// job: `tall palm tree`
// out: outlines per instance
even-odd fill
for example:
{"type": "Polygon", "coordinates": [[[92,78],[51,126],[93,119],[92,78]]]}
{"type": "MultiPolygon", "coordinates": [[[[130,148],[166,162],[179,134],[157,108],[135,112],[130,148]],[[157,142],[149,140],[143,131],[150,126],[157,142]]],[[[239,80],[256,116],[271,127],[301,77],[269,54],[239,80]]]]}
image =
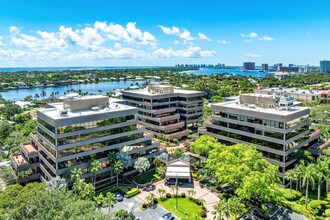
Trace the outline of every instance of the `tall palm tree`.
{"type": "Polygon", "coordinates": [[[42,98],[43,100],[47,95],[47,94],[45,90],[42,90],[41,94],[40,95],[42,98]]]}
{"type": "Polygon", "coordinates": [[[311,164],[306,167],[303,177],[303,186],[307,187],[306,188],[305,203],[305,208],[307,209],[308,194],[309,186],[310,185],[311,185],[313,189],[315,185],[315,164],[311,164]]]}
{"type": "Polygon", "coordinates": [[[166,192],[166,190],[161,188],[159,188],[158,191],[159,196],[161,199],[166,192]]]}
{"type": "Polygon", "coordinates": [[[116,161],[113,166],[114,173],[116,174],[117,178],[117,188],[118,186],[118,180],[119,176],[118,178],[119,173],[122,173],[124,168],[123,167],[122,163],[120,161],[116,161]]]}
{"type": "Polygon", "coordinates": [[[222,216],[227,208],[227,201],[224,199],[220,199],[218,203],[215,206],[214,204],[214,208],[215,210],[213,214],[214,214],[214,219],[222,220],[222,216]],[[218,219],[217,217],[218,214],[218,219]]]}
{"type": "Polygon", "coordinates": [[[296,173],[295,172],[295,171],[291,169],[291,170],[286,171],[285,174],[285,179],[290,181],[290,191],[292,194],[292,182],[295,178],[296,173]]]}
{"type": "Polygon", "coordinates": [[[196,196],[196,191],[192,189],[191,189],[187,191],[189,197],[192,198],[195,196],[196,196]]]}
{"type": "Polygon", "coordinates": [[[110,214],[110,210],[114,205],[115,203],[116,205],[117,200],[113,193],[109,192],[106,194],[105,200],[105,204],[108,208],[109,206],[109,212],[110,214]]]}
{"type": "Polygon", "coordinates": [[[97,160],[93,159],[91,163],[91,170],[90,170],[93,175],[93,185],[95,189],[95,187],[97,174],[102,170],[102,166],[100,162],[97,160]]]}

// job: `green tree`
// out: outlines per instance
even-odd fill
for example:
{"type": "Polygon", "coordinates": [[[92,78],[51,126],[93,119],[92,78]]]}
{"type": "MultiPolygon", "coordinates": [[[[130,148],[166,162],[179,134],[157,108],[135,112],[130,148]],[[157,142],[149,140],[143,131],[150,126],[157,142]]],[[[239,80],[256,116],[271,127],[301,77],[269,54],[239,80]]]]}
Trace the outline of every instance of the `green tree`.
{"type": "Polygon", "coordinates": [[[166,192],[166,190],[162,188],[159,188],[157,192],[158,192],[160,198],[162,198],[166,192]]]}
{"type": "Polygon", "coordinates": [[[66,180],[58,176],[54,178],[53,178],[49,181],[45,184],[47,184],[47,188],[45,189],[50,190],[61,190],[65,191],[67,189],[67,185],[66,180]]]}
{"type": "Polygon", "coordinates": [[[118,188],[118,184],[119,174],[123,172],[124,168],[121,162],[120,161],[116,161],[113,166],[113,170],[116,175],[117,182],[117,186],[118,188]]]}
{"type": "Polygon", "coordinates": [[[191,151],[196,153],[202,155],[208,156],[211,151],[216,147],[224,147],[220,145],[216,138],[213,137],[208,135],[202,135],[195,141],[191,144],[190,149],[191,151]]]}
{"type": "Polygon", "coordinates": [[[25,186],[27,182],[31,173],[29,172],[31,171],[20,171],[17,176],[19,180],[22,180],[24,184],[25,186]]]}
{"type": "Polygon", "coordinates": [[[75,181],[82,178],[83,174],[82,170],[79,168],[76,167],[70,171],[70,176],[71,180],[75,181]]]}
{"type": "Polygon", "coordinates": [[[192,197],[196,196],[196,191],[192,189],[191,189],[187,191],[188,196],[191,198],[194,198],[192,197]]]}
{"type": "Polygon", "coordinates": [[[97,160],[93,159],[91,162],[90,172],[92,173],[93,177],[93,185],[95,189],[96,182],[96,178],[98,173],[102,170],[102,166],[100,162],[97,160]]]}
{"type": "Polygon", "coordinates": [[[229,198],[227,201],[227,206],[231,215],[233,215],[234,219],[235,220],[238,218],[236,217],[242,215],[245,209],[245,206],[243,202],[239,198],[234,196],[234,197],[229,198]]]}
{"type": "Polygon", "coordinates": [[[289,170],[285,172],[285,176],[284,176],[286,180],[289,180],[290,184],[290,192],[292,192],[292,182],[295,178],[296,174],[294,170],[290,169],[292,170],[289,170]]]}
{"type": "MultiPolygon", "coordinates": [[[[134,164],[134,168],[140,172],[140,174],[141,174],[146,171],[150,168],[150,164],[147,158],[143,157],[139,157],[135,162],[134,164]]],[[[142,174],[141,177],[142,179],[142,174]]],[[[142,180],[141,178],[140,180],[142,180]]]]}
{"type": "Polygon", "coordinates": [[[305,208],[307,209],[308,196],[309,186],[310,185],[311,185],[313,189],[315,185],[315,170],[316,172],[315,165],[313,164],[309,164],[305,169],[303,177],[303,186],[306,187],[305,192],[306,192],[305,197],[305,208]]]}
{"type": "Polygon", "coordinates": [[[116,220],[135,220],[136,218],[132,212],[129,212],[125,210],[122,209],[114,213],[115,219],[116,220]]]}

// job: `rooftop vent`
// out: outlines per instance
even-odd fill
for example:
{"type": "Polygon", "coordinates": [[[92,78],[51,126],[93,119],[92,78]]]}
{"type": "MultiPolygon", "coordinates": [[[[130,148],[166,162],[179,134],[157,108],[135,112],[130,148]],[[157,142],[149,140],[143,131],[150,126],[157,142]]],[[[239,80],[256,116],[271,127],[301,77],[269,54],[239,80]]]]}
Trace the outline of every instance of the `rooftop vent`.
{"type": "Polygon", "coordinates": [[[93,111],[97,111],[100,110],[99,106],[95,106],[91,108],[93,111]]]}
{"type": "Polygon", "coordinates": [[[67,110],[59,110],[59,116],[66,116],[68,112],[67,110]]]}

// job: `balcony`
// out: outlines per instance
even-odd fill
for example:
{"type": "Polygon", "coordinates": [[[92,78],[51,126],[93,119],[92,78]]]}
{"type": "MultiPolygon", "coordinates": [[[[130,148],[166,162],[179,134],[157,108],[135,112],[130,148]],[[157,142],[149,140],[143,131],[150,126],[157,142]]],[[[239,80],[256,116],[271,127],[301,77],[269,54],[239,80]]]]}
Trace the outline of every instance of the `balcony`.
{"type": "Polygon", "coordinates": [[[30,169],[31,168],[37,167],[39,164],[39,162],[29,163],[29,161],[25,158],[23,154],[19,153],[18,153],[10,156],[10,159],[13,165],[14,169],[18,172],[30,169]]]}
{"type": "Polygon", "coordinates": [[[170,112],[176,111],[176,107],[166,107],[168,108],[154,109],[149,111],[156,114],[158,114],[170,112]]]}
{"type": "Polygon", "coordinates": [[[166,131],[171,129],[180,128],[181,128],[185,126],[185,123],[183,122],[177,122],[179,123],[175,123],[166,125],[161,125],[160,128],[161,130],[166,131]]]}
{"type": "Polygon", "coordinates": [[[181,131],[169,134],[165,134],[165,136],[168,140],[179,139],[183,137],[188,135],[189,134],[189,130],[183,130],[185,131],[181,131]]]}
{"type": "Polygon", "coordinates": [[[38,157],[38,152],[35,148],[31,143],[24,143],[20,145],[21,150],[25,157],[29,159],[32,158],[38,157]]]}
{"type": "Polygon", "coordinates": [[[321,142],[318,142],[308,147],[308,149],[307,149],[311,154],[316,155],[320,155],[322,151],[330,147],[330,143],[329,141],[323,142],[319,141],[321,142]]]}

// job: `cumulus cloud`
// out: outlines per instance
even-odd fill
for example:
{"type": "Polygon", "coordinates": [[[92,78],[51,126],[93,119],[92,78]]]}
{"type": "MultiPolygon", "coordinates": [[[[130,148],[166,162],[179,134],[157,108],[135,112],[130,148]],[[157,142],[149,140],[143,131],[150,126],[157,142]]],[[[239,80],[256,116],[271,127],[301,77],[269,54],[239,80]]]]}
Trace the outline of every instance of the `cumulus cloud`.
{"type": "Polygon", "coordinates": [[[95,29],[100,31],[102,34],[106,35],[108,39],[112,40],[123,41],[130,43],[134,43],[142,45],[156,46],[156,39],[150,32],[144,31],[144,32],[137,28],[135,22],[128,22],[125,28],[121,25],[112,23],[108,24],[105,22],[98,22],[98,21],[94,23],[94,27],[95,29]]]}
{"type": "Polygon", "coordinates": [[[223,39],[221,40],[217,40],[218,43],[223,44],[229,44],[229,42],[223,39]]]}
{"type": "Polygon", "coordinates": [[[264,36],[259,38],[259,40],[267,41],[271,41],[274,39],[272,37],[265,35],[264,36]]]}
{"type": "Polygon", "coordinates": [[[215,56],[216,52],[214,51],[203,50],[199,47],[189,47],[189,48],[178,50],[173,50],[172,48],[166,49],[161,48],[154,51],[154,54],[159,58],[198,58],[211,57],[215,56]]]}
{"type": "Polygon", "coordinates": [[[256,54],[248,53],[243,56],[253,58],[257,58],[264,57],[262,55],[258,54],[256,54]]]}
{"type": "Polygon", "coordinates": [[[19,29],[15,26],[11,26],[8,28],[10,33],[13,34],[18,34],[19,33],[19,29]]]}
{"type": "Polygon", "coordinates": [[[258,37],[258,34],[254,32],[252,32],[248,34],[242,34],[241,32],[240,36],[246,38],[253,38],[258,37]]]}
{"type": "Polygon", "coordinates": [[[252,41],[252,39],[245,39],[244,42],[247,43],[251,43],[252,41]]]}
{"type": "Polygon", "coordinates": [[[212,41],[212,39],[206,36],[206,35],[202,33],[198,33],[198,35],[199,39],[203,40],[212,41]]]}
{"type": "Polygon", "coordinates": [[[5,45],[2,40],[4,39],[2,38],[4,37],[0,36],[0,46],[4,46],[5,45]]]}
{"type": "Polygon", "coordinates": [[[180,32],[179,28],[174,26],[170,27],[165,27],[161,25],[159,25],[159,26],[163,32],[164,33],[168,35],[179,34],[180,32]]]}

